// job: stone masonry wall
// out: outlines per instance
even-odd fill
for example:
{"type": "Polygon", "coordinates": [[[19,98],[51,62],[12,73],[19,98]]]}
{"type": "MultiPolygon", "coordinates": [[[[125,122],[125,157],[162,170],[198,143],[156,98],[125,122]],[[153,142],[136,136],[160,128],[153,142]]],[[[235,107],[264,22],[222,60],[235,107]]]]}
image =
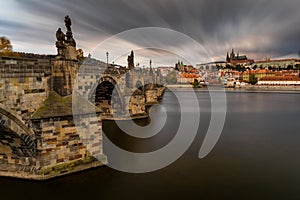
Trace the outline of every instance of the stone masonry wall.
{"type": "Polygon", "coordinates": [[[135,94],[135,95],[127,97],[127,101],[129,101],[128,107],[125,109],[128,109],[130,112],[131,117],[138,116],[148,116],[146,112],[145,97],[145,95],[143,94],[135,94]]]}
{"type": "Polygon", "coordinates": [[[51,88],[56,92],[62,96],[64,96],[71,95],[73,90],[74,82],[76,78],[78,70],[78,63],[77,61],[69,60],[54,60],[53,62],[52,71],[51,88]]]}
{"type": "Polygon", "coordinates": [[[34,153],[32,150],[20,136],[14,133],[11,133],[10,130],[6,130],[5,128],[0,128],[1,135],[0,136],[0,175],[4,175],[9,172],[14,171],[19,171],[27,173],[35,170],[35,158],[34,153]]]}
{"type": "Polygon", "coordinates": [[[157,94],[157,90],[155,89],[149,89],[145,91],[146,99],[146,104],[149,105],[158,103],[157,94]]]}
{"type": "Polygon", "coordinates": [[[49,90],[49,76],[51,73],[51,64],[50,60],[36,59],[14,58],[0,57],[0,103],[4,105],[8,109],[16,115],[21,116],[23,121],[27,123],[33,113],[38,109],[41,104],[45,99],[49,90]]]}
{"type": "Polygon", "coordinates": [[[36,164],[39,169],[39,172],[44,175],[65,173],[73,170],[74,165],[70,165],[56,169],[54,166],[64,165],[67,163],[74,163],[77,161],[85,161],[93,157],[99,159],[102,163],[106,163],[106,158],[103,154],[102,149],[102,125],[99,113],[97,116],[85,115],[76,118],[76,124],[72,116],[56,117],[34,121],[33,124],[37,140],[37,159],[36,164]]]}
{"type": "Polygon", "coordinates": [[[25,122],[30,119],[31,115],[35,112],[46,98],[48,90],[48,78],[44,78],[37,80],[37,77],[25,77],[23,78],[11,78],[0,78],[0,103],[4,105],[5,107],[9,109],[15,114],[19,116],[22,116],[22,120],[25,122]]]}
{"type": "Polygon", "coordinates": [[[29,58],[7,57],[1,57],[0,55],[0,77],[3,78],[9,78],[30,77],[42,77],[49,76],[51,73],[51,60],[49,59],[37,59],[29,58]]]}

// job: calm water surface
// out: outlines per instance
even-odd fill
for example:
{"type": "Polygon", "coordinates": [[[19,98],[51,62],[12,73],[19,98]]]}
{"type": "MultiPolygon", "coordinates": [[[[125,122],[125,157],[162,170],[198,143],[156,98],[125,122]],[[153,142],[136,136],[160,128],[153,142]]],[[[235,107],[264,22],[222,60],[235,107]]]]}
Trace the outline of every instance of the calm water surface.
{"type": "MultiPolygon", "coordinates": [[[[294,92],[227,92],[227,113],[225,125],[220,138],[212,152],[203,159],[198,159],[198,152],[208,127],[210,116],[210,98],[208,93],[204,91],[197,91],[197,96],[201,112],[201,119],[197,136],[191,146],[180,159],[165,168],[151,173],[135,174],[120,172],[105,166],[42,182],[30,181],[0,177],[0,187],[1,197],[13,199],[86,199],[90,198],[99,199],[185,199],[191,198],[196,199],[300,199],[300,93],[294,92]]],[[[167,91],[161,103],[167,111],[168,117],[165,126],[160,133],[150,139],[136,139],[122,133],[114,122],[108,121],[104,122],[103,128],[109,138],[116,144],[125,149],[136,152],[147,152],[159,149],[171,141],[175,134],[180,120],[179,103],[171,92],[167,91]]],[[[193,90],[179,89],[178,94],[188,101],[193,90]]],[[[139,119],[138,124],[143,125],[151,122],[139,119]]],[[[185,110],[193,113],[193,105],[189,105],[185,110]]]]}

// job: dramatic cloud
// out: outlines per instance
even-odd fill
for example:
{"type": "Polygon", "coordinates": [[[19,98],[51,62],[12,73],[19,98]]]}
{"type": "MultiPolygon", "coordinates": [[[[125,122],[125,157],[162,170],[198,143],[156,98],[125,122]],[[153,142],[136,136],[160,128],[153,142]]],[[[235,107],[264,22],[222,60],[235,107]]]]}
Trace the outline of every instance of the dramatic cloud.
{"type": "MultiPolygon", "coordinates": [[[[70,15],[73,24],[72,28],[79,48],[83,48],[86,53],[91,52],[103,41],[111,36],[127,30],[143,27],[160,27],[177,31],[187,35],[202,45],[213,60],[224,60],[226,52],[233,48],[239,50],[239,52],[255,59],[262,59],[266,57],[284,57],[288,55],[296,56],[300,48],[300,14],[299,10],[300,4],[299,0],[217,0],[153,0],[149,1],[143,0],[88,0],[84,1],[80,0],[68,1],[54,0],[46,1],[30,0],[20,1],[0,1],[0,35],[4,35],[11,39],[15,50],[55,54],[55,33],[58,27],[64,28],[63,18],[66,14],[70,15]]],[[[168,41],[164,38],[158,37],[156,43],[162,43],[175,51],[167,53],[161,50],[159,55],[153,49],[140,51],[140,57],[141,65],[150,65],[145,60],[154,59],[153,63],[162,64],[172,64],[177,61],[176,48],[198,52],[189,42],[185,44],[180,41],[168,41]]],[[[115,45],[122,52],[128,47],[136,46],[138,48],[141,38],[133,36],[129,41],[124,41],[122,37],[115,45]]],[[[191,64],[208,61],[210,59],[200,58],[196,52],[191,64]]],[[[119,56],[117,51],[112,51],[110,56],[119,56]]],[[[99,55],[99,58],[105,60],[105,55],[99,55]]],[[[118,59],[122,64],[127,61],[118,59]]]]}

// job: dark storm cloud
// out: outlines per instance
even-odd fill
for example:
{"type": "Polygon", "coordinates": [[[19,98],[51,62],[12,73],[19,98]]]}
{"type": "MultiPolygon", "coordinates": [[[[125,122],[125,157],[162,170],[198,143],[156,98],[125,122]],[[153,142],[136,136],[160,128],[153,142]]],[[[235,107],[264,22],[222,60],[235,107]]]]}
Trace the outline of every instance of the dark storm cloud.
{"type": "MultiPolygon", "coordinates": [[[[57,0],[45,1],[23,1],[19,0],[11,11],[13,13],[23,13],[24,17],[15,19],[13,15],[5,19],[4,24],[0,22],[4,34],[10,34],[19,41],[21,37],[37,45],[54,45],[56,28],[64,26],[63,19],[67,13],[71,16],[73,23],[72,27],[79,46],[89,52],[99,42],[110,36],[130,29],[142,27],[160,27],[169,28],[186,34],[202,44],[211,56],[216,59],[224,59],[224,54],[232,48],[239,49],[243,53],[258,59],[268,56],[278,57],[298,53],[300,41],[300,14],[298,10],[300,6],[300,1],[296,0],[281,1],[277,0],[166,0],[110,0],[94,1],[90,0],[84,1],[61,1],[57,0]],[[13,25],[24,24],[24,28],[13,25]],[[20,31],[14,33],[14,29],[20,31]]],[[[178,40],[178,46],[184,46],[178,40]]],[[[51,46],[50,51],[56,50],[51,46]]]]}

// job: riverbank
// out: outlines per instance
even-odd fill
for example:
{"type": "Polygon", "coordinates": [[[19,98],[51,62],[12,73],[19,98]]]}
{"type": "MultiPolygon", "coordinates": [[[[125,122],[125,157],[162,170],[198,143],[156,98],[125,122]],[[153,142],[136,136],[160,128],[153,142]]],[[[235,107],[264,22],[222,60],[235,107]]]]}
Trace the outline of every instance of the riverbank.
{"type": "Polygon", "coordinates": [[[193,86],[189,84],[171,84],[166,86],[169,88],[193,88],[193,86]]]}
{"type": "Polygon", "coordinates": [[[106,156],[102,156],[98,158],[97,159],[91,156],[88,157],[84,159],[79,159],[62,163],[57,164],[44,167],[38,169],[34,168],[33,167],[31,171],[19,170],[21,169],[15,170],[13,165],[7,164],[1,164],[1,167],[0,176],[5,177],[10,177],[31,180],[45,180],[50,179],[56,177],[63,176],[74,173],[102,166],[107,165],[107,160],[106,156]]]}
{"type": "MultiPolygon", "coordinates": [[[[252,85],[247,85],[242,87],[239,89],[251,90],[272,90],[289,91],[300,91],[300,86],[268,86],[252,85]]],[[[240,88],[236,88],[238,89],[240,88]]]]}
{"type": "MultiPolygon", "coordinates": [[[[270,90],[277,91],[300,91],[300,86],[269,86],[251,85],[246,85],[239,88],[225,88],[226,91],[241,90],[249,90],[249,91],[253,90],[270,91],[270,90]]],[[[187,85],[189,84],[183,85],[178,84],[175,84],[171,85],[167,85],[168,88],[191,88],[196,89],[192,87],[192,85],[187,85]]],[[[221,85],[213,85],[215,86],[210,86],[201,88],[197,88],[197,89],[204,90],[210,89],[213,88],[223,88],[223,86],[221,85]]]]}

